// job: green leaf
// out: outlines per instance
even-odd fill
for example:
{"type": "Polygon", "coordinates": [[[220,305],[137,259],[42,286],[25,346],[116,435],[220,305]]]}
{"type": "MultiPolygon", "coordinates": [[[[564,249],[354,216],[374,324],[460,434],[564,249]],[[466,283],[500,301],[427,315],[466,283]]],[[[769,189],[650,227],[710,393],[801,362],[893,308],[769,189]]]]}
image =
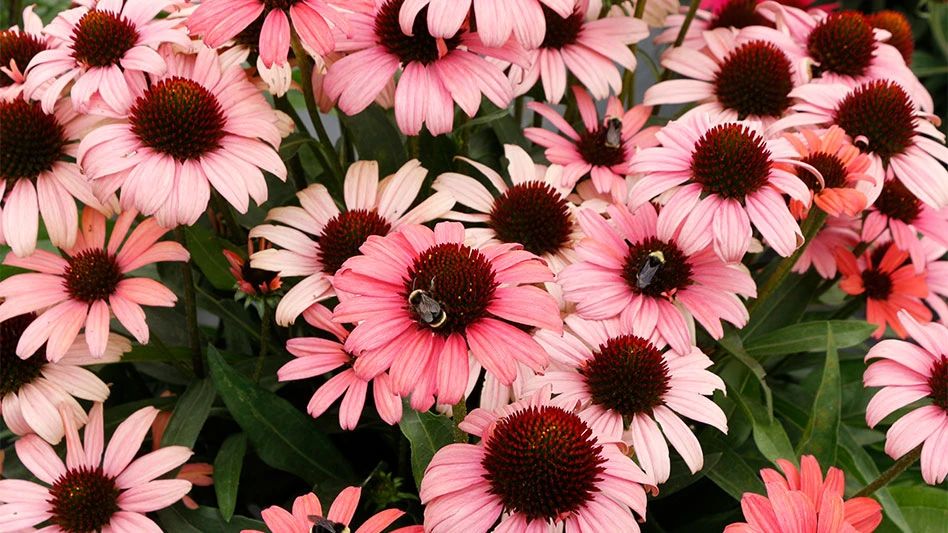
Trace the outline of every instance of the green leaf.
{"type": "Polygon", "coordinates": [[[377,160],[379,164],[380,176],[386,176],[393,173],[409,159],[398,131],[380,107],[372,105],[357,115],[350,116],[343,113],[336,114],[340,121],[346,128],[350,137],[356,148],[360,159],[365,160],[377,160]]]}
{"type": "Polygon", "coordinates": [[[914,486],[910,487],[891,487],[890,491],[893,497],[903,511],[906,519],[912,530],[918,532],[931,532],[944,531],[948,520],[948,491],[939,488],[924,486],[914,486]]]}
{"type": "Polygon", "coordinates": [[[839,427],[841,422],[841,385],[839,361],[833,326],[827,322],[826,327],[826,357],[821,382],[812,406],[810,417],[802,438],[797,447],[798,455],[811,454],[815,456],[821,465],[825,468],[836,464],[839,427]]]}
{"type": "Polygon", "coordinates": [[[736,500],[740,500],[744,492],[752,492],[760,494],[765,494],[765,487],[756,469],[750,466],[742,455],[735,450],[723,437],[716,435],[706,440],[707,451],[721,454],[720,458],[707,473],[707,477],[736,500]]]}
{"type": "Polygon", "coordinates": [[[134,345],[131,351],[122,356],[122,363],[139,362],[188,362],[190,365],[190,349],[186,347],[173,347],[159,346],[151,344],[147,345],[134,345]]]}
{"type": "Polygon", "coordinates": [[[732,327],[725,330],[725,335],[717,342],[724,348],[751,372],[756,378],[765,398],[765,405],[767,417],[772,419],[773,415],[773,408],[772,393],[765,380],[766,372],[761,364],[748,355],[742,344],[741,339],[732,327]]]}
{"type": "Polygon", "coordinates": [[[185,228],[189,252],[192,260],[216,289],[221,290],[232,290],[236,281],[234,277],[229,271],[229,265],[223,253],[223,249],[230,249],[236,252],[235,247],[226,241],[216,236],[206,229],[197,225],[185,228]]]}
{"type": "Polygon", "coordinates": [[[430,185],[439,174],[454,171],[454,156],[458,154],[458,148],[453,138],[449,135],[433,136],[424,128],[419,135],[419,158],[423,167],[429,171],[425,181],[425,185],[430,185]]]}
{"type": "MultiPolygon", "coordinates": [[[[804,313],[816,288],[822,280],[814,270],[804,275],[790,274],[784,282],[778,286],[762,305],[756,307],[751,315],[748,323],[740,332],[741,338],[745,340],[772,330],[796,323],[804,313]]],[[[773,272],[773,268],[768,268],[757,281],[759,285],[773,272]]]]}
{"type": "Polygon", "coordinates": [[[415,479],[416,486],[420,488],[423,475],[427,467],[437,450],[453,442],[453,422],[445,416],[426,412],[419,412],[409,407],[407,400],[403,400],[404,406],[402,419],[399,423],[400,429],[411,444],[411,459],[413,475],[415,479]]]}
{"type": "Polygon", "coordinates": [[[214,461],[214,487],[220,512],[226,522],[230,521],[235,508],[240,476],[247,445],[247,438],[245,433],[231,434],[223,443],[214,461]]]}
{"type": "Polygon", "coordinates": [[[195,379],[189,385],[177,402],[162,439],[161,446],[167,446],[178,445],[192,448],[209,414],[216,396],[216,388],[214,384],[209,378],[199,380],[195,379]]]}
{"type": "Polygon", "coordinates": [[[213,345],[208,347],[208,361],[212,376],[229,411],[247,435],[258,456],[271,467],[297,475],[313,486],[317,495],[326,501],[331,501],[340,490],[349,484],[356,484],[351,466],[329,439],[321,433],[312,418],[296,409],[293,405],[273,393],[255,385],[251,379],[241,374],[227,364],[213,345]]]}
{"type": "MultiPolygon", "coordinates": [[[[855,440],[849,427],[845,425],[840,427],[839,438],[839,462],[848,476],[852,476],[864,486],[879,477],[880,472],[868,452],[855,440]]],[[[888,487],[883,487],[875,492],[872,496],[879,501],[883,508],[884,516],[894,524],[902,533],[911,533],[912,529],[908,525],[899,505],[893,497],[888,487]]]]}
{"type": "Polygon", "coordinates": [[[845,348],[858,345],[870,336],[877,327],[867,322],[858,320],[832,320],[809,322],[791,325],[756,337],[746,343],[745,348],[746,353],[754,358],[759,359],[775,355],[783,355],[804,352],[816,352],[826,349],[828,336],[832,335],[835,340],[836,348],[845,348]]]}
{"type": "Polygon", "coordinates": [[[239,533],[245,529],[268,531],[264,523],[241,516],[235,516],[229,521],[225,520],[218,509],[209,507],[200,507],[195,510],[188,509],[183,504],[179,503],[157,512],[163,531],[179,533],[239,533]]]}

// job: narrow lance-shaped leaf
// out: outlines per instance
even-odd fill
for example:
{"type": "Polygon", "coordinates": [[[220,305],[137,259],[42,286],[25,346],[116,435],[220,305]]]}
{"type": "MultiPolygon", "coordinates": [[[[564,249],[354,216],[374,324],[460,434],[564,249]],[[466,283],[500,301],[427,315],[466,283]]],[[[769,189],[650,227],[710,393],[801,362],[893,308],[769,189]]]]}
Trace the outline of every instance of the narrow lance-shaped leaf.
{"type": "Polygon", "coordinates": [[[247,436],[243,433],[229,435],[222,445],[214,461],[214,486],[219,508],[224,520],[229,522],[235,509],[241,471],[247,446],[247,436]]]}
{"type": "Polygon", "coordinates": [[[453,442],[453,424],[447,417],[426,412],[419,412],[411,409],[406,400],[402,418],[399,424],[400,429],[411,444],[411,459],[413,475],[417,486],[420,487],[423,475],[427,467],[437,450],[453,442]]]}
{"type": "Polygon", "coordinates": [[[211,379],[206,378],[199,380],[193,380],[178,400],[162,438],[161,446],[180,445],[192,449],[209,414],[217,393],[215,385],[211,379]]]}
{"type": "Polygon", "coordinates": [[[808,422],[802,438],[797,448],[799,454],[813,454],[818,460],[825,468],[836,464],[838,437],[841,418],[841,384],[838,354],[832,325],[826,324],[826,359],[820,386],[815,397],[808,422]]]}
{"type": "Polygon", "coordinates": [[[867,322],[858,320],[832,320],[809,322],[791,325],[759,336],[745,343],[744,347],[747,354],[756,359],[762,359],[769,356],[790,354],[794,353],[822,351],[826,349],[829,334],[833,335],[836,348],[845,348],[858,345],[870,336],[875,331],[876,326],[867,322]]]}

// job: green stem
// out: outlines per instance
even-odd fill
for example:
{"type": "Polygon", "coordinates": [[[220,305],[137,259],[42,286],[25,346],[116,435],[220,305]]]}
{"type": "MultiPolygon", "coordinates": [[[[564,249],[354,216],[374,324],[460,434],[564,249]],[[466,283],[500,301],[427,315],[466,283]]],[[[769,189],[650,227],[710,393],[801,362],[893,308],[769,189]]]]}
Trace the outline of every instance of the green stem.
{"type": "MultiPolygon", "coordinates": [[[[291,45],[300,68],[302,91],[308,114],[312,122],[319,141],[328,153],[335,153],[335,148],[322,122],[317,103],[315,101],[312,83],[313,60],[306,51],[295,31],[291,31],[291,45]]],[[[327,171],[332,173],[338,182],[342,184],[342,170],[338,162],[338,158],[324,156],[316,150],[321,163],[327,171]]]]}
{"type": "Polygon", "coordinates": [[[459,427],[463,421],[467,414],[466,398],[462,397],[460,401],[453,407],[454,435],[455,443],[468,443],[469,441],[468,434],[459,427]]]}
{"type": "Polygon", "coordinates": [[[409,135],[407,139],[408,157],[411,159],[418,159],[420,152],[420,137],[417,135],[409,135]]]}
{"type": "Polygon", "coordinates": [[[902,457],[894,464],[868,485],[852,496],[852,498],[869,496],[886,485],[916,462],[920,458],[922,451],[922,443],[902,457]]]}
{"type": "Polygon", "coordinates": [[[522,95],[515,98],[514,105],[514,117],[518,127],[522,128],[523,121],[524,107],[524,98],[522,95]]]}
{"type": "Polygon", "coordinates": [[[764,302],[787,277],[796,263],[827,219],[828,214],[813,204],[807,217],[803,222],[801,226],[804,242],[788,257],[782,260],[774,273],[759,290],[757,299],[748,306],[748,312],[751,313],[764,302]]]}
{"type": "Polygon", "coordinates": [[[261,336],[260,349],[253,377],[254,383],[258,383],[263,369],[264,361],[266,357],[269,340],[271,324],[271,318],[272,312],[266,298],[262,299],[263,310],[261,318],[261,325],[260,334],[261,336]]]}
{"type": "MultiPolygon", "coordinates": [[[[619,100],[628,108],[632,107],[635,95],[635,72],[632,70],[626,70],[623,74],[622,90],[619,96],[619,100]]],[[[633,17],[642,20],[647,0],[637,0],[634,11],[633,17]]],[[[629,49],[635,57],[637,53],[637,44],[630,44],[629,49]]]]}
{"type": "MultiPolygon", "coordinates": [[[[194,282],[189,259],[189,261],[181,263],[182,274],[184,279],[185,308],[189,338],[189,344],[192,357],[192,365],[195,376],[199,379],[205,378],[205,371],[197,321],[197,311],[194,282]]],[[[187,249],[187,239],[183,227],[179,226],[174,229],[176,240],[187,249]]]]}

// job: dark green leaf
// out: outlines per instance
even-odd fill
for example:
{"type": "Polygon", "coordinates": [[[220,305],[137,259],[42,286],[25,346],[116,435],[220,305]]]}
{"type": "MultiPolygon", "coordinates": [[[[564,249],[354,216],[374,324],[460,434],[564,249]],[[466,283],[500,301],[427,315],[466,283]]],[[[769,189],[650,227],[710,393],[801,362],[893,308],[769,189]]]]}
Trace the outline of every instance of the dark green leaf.
{"type": "Polygon", "coordinates": [[[406,400],[404,400],[403,416],[399,424],[400,429],[411,444],[411,460],[413,473],[417,487],[421,487],[421,482],[424,472],[437,450],[453,442],[453,422],[446,417],[427,412],[419,412],[411,409],[406,400]]]}
{"type": "Polygon", "coordinates": [[[841,390],[839,360],[832,324],[827,323],[825,336],[826,357],[820,386],[815,397],[808,422],[801,441],[797,447],[798,455],[811,454],[815,456],[820,464],[825,468],[836,464],[838,438],[841,416],[841,390]]]}
{"type": "Polygon", "coordinates": [[[209,377],[201,380],[193,380],[177,402],[162,439],[162,446],[180,445],[192,448],[207,418],[216,396],[216,387],[209,377]]]}
{"type": "Polygon", "coordinates": [[[214,461],[214,487],[220,512],[225,521],[230,521],[235,508],[240,476],[247,445],[246,433],[232,434],[224,441],[214,461]]]}
{"type": "Polygon", "coordinates": [[[245,529],[250,529],[262,531],[268,531],[264,523],[241,516],[234,516],[229,522],[224,519],[218,509],[209,507],[200,507],[195,510],[191,510],[179,503],[171,507],[160,510],[157,514],[162,526],[163,531],[179,533],[239,533],[245,529]]]}
{"type": "Polygon", "coordinates": [[[775,355],[782,355],[803,352],[813,352],[826,350],[828,334],[832,333],[836,343],[836,348],[845,348],[858,345],[870,336],[877,326],[858,320],[832,320],[809,322],[791,325],[756,337],[745,343],[745,351],[749,356],[759,359],[775,355]]]}
{"type": "Polygon", "coordinates": [[[707,477],[736,500],[740,500],[744,492],[752,492],[760,494],[765,494],[765,487],[756,469],[750,466],[742,455],[732,448],[723,437],[715,435],[708,439],[705,444],[708,448],[707,453],[720,453],[721,457],[707,473],[707,477]]]}
{"type": "Polygon", "coordinates": [[[893,497],[903,511],[907,522],[915,532],[933,532],[944,531],[948,522],[948,491],[936,487],[920,486],[910,487],[891,487],[890,491],[893,497]]]}
{"type": "MultiPolygon", "coordinates": [[[[822,281],[820,277],[814,270],[804,275],[790,274],[784,282],[776,288],[763,304],[755,308],[748,323],[740,332],[742,339],[751,339],[757,335],[795,323],[800,319],[811,299],[817,286],[822,281]]],[[[764,270],[763,275],[757,280],[759,284],[766,279],[773,269],[764,270]]]]}
{"type": "Polygon", "coordinates": [[[320,498],[331,501],[340,490],[355,481],[352,468],[335,446],[318,429],[313,419],[298,410],[288,402],[271,392],[256,386],[251,379],[241,374],[228,365],[213,346],[208,347],[208,359],[210,370],[222,398],[237,423],[243,428],[259,457],[270,466],[297,475],[315,487],[314,491],[320,498]]]}
{"type": "Polygon", "coordinates": [[[773,417],[773,410],[772,393],[765,380],[766,372],[759,362],[748,355],[743,346],[741,339],[737,334],[733,328],[727,328],[725,334],[718,342],[724,348],[751,372],[756,379],[765,397],[765,407],[768,419],[773,417]]]}
{"type": "Polygon", "coordinates": [[[454,158],[458,153],[457,145],[450,135],[444,135],[432,136],[425,128],[419,135],[419,158],[424,168],[428,169],[425,184],[429,185],[439,174],[455,171],[454,158]]]}
{"type": "MultiPolygon", "coordinates": [[[[854,438],[848,426],[844,425],[840,427],[839,438],[839,461],[847,475],[852,477],[864,486],[879,477],[880,472],[869,454],[854,438]]],[[[873,497],[879,501],[883,508],[884,516],[889,520],[901,531],[905,533],[911,533],[912,529],[908,525],[900,507],[896,502],[888,488],[884,487],[874,493],[873,497]]]]}
{"type": "Polygon", "coordinates": [[[223,249],[233,249],[232,245],[226,241],[216,236],[201,226],[196,225],[184,228],[187,236],[188,248],[192,260],[216,289],[221,290],[233,290],[236,280],[229,271],[229,264],[223,253],[223,249]]]}
{"type": "Polygon", "coordinates": [[[369,106],[366,110],[356,115],[350,116],[343,113],[338,114],[340,122],[344,125],[357,149],[360,160],[378,160],[381,177],[392,174],[407,161],[408,157],[398,131],[379,106],[369,106]]]}
{"type": "Polygon", "coordinates": [[[190,363],[190,350],[186,347],[167,347],[148,344],[150,345],[134,345],[131,351],[122,356],[122,362],[174,362],[181,361],[190,363]]]}

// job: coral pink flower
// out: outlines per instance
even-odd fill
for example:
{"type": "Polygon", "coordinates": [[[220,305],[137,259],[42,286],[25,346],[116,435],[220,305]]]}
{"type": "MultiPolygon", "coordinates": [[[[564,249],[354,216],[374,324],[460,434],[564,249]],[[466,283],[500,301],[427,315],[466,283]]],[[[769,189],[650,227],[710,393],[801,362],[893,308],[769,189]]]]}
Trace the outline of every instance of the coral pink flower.
{"type": "Polygon", "coordinates": [[[111,208],[103,206],[97,201],[87,180],[74,160],[80,135],[98,119],[87,115],[78,115],[67,101],[61,99],[51,114],[45,114],[37,103],[29,103],[19,97],[0,102],[0,131],[3,141],[0,145],[0,242],[9,244],[15,254],[21,257],[31,255],[35,249],[41,214],[49,237],[55,247],[70,248],[74,243],[78,228],[77,199],[111,215],[111,208]]]}
{"type": "MultiPolygon", "coordinates": [[[[283,284],[279,274],[251,267],[249,260],[230,250],[222,251],[230,266],[229,271],[236,281],[236,288],[245,296],[259,296],[266,297],[279,290],[283,284]]],[[[261,251],[270,248],[270,243],[259,238],[257,246],[261,251]]],[[[248,237],[248,255],[255,253],[254,240],[248,237]]]]}
{"type": "Polygon", "coordinates": [[[190,255],[179,243],[167,241],[157,242],[167,231],[156,224],[154,219],[146,219],[129,234],[129,229],[137,214],[134,210],[123,212],[116,221],[106,247],[106,220],[103,215],[87,206],[83,211],[80,230],[74,247],[64,251],[66,258],[39,249],[30,258],[19,258],[9,253],[2,264],[33,270],[37,273],[16,274],[0,282],[0,298],[6,298],[0,305],[0,321],[22,314],[45,309],[23,333],[15,351],[22,359],[31,356],[46,342],[46,356],[52,362],[58,361],[67,351],[84,325],[87,344],[92,356],[101,357],[108,346],[110,311],[142,345],[148,342],[149,334],[142,305],[171,307],[177,299],[173,292],[153,279],[126,276],[137,268],[160,261],[187,261],[190,255]]]}
{"type": "Polygon", "coordinates": [[[536,165],[524,149],[515,145],[505,145],[505,156],[509,162],[508,171],[513,186],[508,186],[497,171],[468,158],[461,158],[479,170],[499,194],[498,197],[474,178],[456,173],[446,173],[439,176],[432,185],[435,190],[449,192],[462,204],[472,209],[475,213],[449,212],[444,217],[449,219],[487,224],[485,228],[467,228],[468,243],[478,246],[503,242],[523,244],[524,249],[545,259],[555,273],[575,260],[574,245],[581,236],[573,214],[576,208],[567,198],[573,187],[563,185],[563,167],[556,165],[549,167],[536,165]]]}
{"type": "MultiPolygon", "coordinates": [[[[328,380],[314,393],[307,407],[307,412],[316,419],[325,412],[339,397],[344,395],[340,408],[339,417],[340,426],[346,430],[356,429],[365,401],[369,381],[359,378],[352,368],[355,357],[347,351],[344,344],[350,333],[340,324],[332,323],[332,312],[320,304],[313,304],[301,314],[308,324],[334,335],[338,341],[316,337],[291,338],[287,342],[286,348],[295,358],[276,371],[280,382],[313,378],[342,367],[346,368],[328,380]]],[[[394,425],[402,418],[402,401],[392,390],[389,374],[382,373],[371,380],[376,408],[384,422],[394,425]]]]}
{"type": "Polygon", "coordinates": [[[924,252],[919,245],[918,232],[944,246],[948,246],[948,208],[935,209],[921,202],[901,181],[889,178],[885,181],[878,197],[873,203],[863,223],[861,240],[865,242],[872,242],[887,230],[895,244],[901,250],[908,251],[917,269],[926,262],[923,258],[924,252]]]}
{"type": "Polygon", "coordinates": [[[423,124],[434,135],[452,132],[454,115],[454,101],[468,116],[473,117],[480,106],[482,95],[499,107],[506,107],[513,97],[512,88],[500,69],[477,54],[485,54],[505,61],[526,65],[528,60],[521,47],[512,39],[500,47],[491,48],[484,46],[477,34],[463,28],[448,38],[436,38],[430,33],[427,23],[427,5],[413,18],[411,35],[406,35],[401,28],[398,17],[405,0],[385,0],[379,2],[373,15],[354,13],[348,15],[353,27],[353,37],[337,44],[337,51],[355,52],[330,65],[324,81],[324,90],[334,100],[338,99],[339,109],[350,115],[359,113],[372,103],[401,67],[402,71],[397,83],[394,104],[396,121],[401,131],[408,135],[418,135],[423,124]]]}
{"type": "Polygon", "coordinates": [[[45,485],[17,479],[0,479],[0,531],[22,531],[47,521],[51,524],[42,530],[52,532],[95,531],[133,531],[145,533],[161,533],[160,529],[145,513],[162,509],[181,499],[191,489],[191,483],[183,480],[156,478],[182,465],[193,453],[185,446],[168,446],[133,460],[159,410],[152,407],[141,408],[119,424],[102,454],[105,443],[102,404],[97,402],[91,409],[82,441],[70,416],[63,416],[67,446],[65,465],[50,445],[35,435],[28,435],[15,442],[18,459],[45,485]]]}
{"type": "Polygon", "coordinates": [[[599,13],[595,6],[596,2],[581,0],[570,14],[563,15],[548,7],[541,5],[547,29],[546,36],[538,48],[528,51],[530,61],[524,66],[512,65],[508,74],[516,95],[525,94],[541,79],[546,101],[557,104],[563,98],[567,85],[567,72],[572,73],[596,99],[606,99],[611,91],[618,95],[622,88],[622,79],[616,63],[629,70],[635,70],[637,61],[629,46],[649,36],[646,22],[631,16],[612,16],[597,20],[599,13]]]}
{"type": "Polygon", "coordinates": [[[462,430],[481,438],[480,444],[451,444],[437,451],[427,468],[420,489],[421,503],[425,505],[425,530],[431,533],[457,532],[485,533],[501,520],[495,531],[549,533],[556,531],[595,533],[607,531],[640,532],[635,514],[645,519],[646,487],[654,489],[652,481],[620,449],[571,410],[551,404],[549,386],[528,398],[495,411],[474,409],[459,426],[462,430]]]}
{"type": "Polygon", "coordinates": [[[58,444],[64,434],[63,422],[57,407],[62,406],[65,414],[70,417],[75,425],[82,426],[87,422],[87,415],[76,399],[102,402],[110,395],[108,386],[83,366],[117,362],[123,354],[131,349],[131,344],[120,335],[110,334],[105,351],[101,357],[90,357],[84,336],[80,334],[63,356],[55,364],[48,361],[43,350],[28,359],[22,359],[15,354],[15,349],[24,331],[36,318],[35,314],[29,313],[6,319],[0,325],[0,412],[7,427],[17,435],[37,434],[51,444],[58,444]]]}
{"type": "Polygon", "coordinates": [[[42,98],[42,109],[49,114],[62,93],[71,82],[70,95],[74,108],[81,113],[93,112],[118,117],[125,116],[141,90],[146,87],[145,75],[162,76],[167,68],[166,61],[155,51],[162,43],[172,43],[190,50],[191,42],[186,32],[179,28],[176,20],[155,18],[170,2],[166,0],[100,0],[92,7],[78,7],[61,12],[44,30],[57,47],[37,53],[29,65],[23,91],[31,99],[42,98]]]}
{"type": "Polygon", "coordinates": [[[33,11],[34,6],[28,6],[23,10],[22,18],[24,22],[22,31],[16,26],[0,31],[0,101],[8,101],[18,98],[22,92],[25,76],[24,72],[32,58],[40,52],[49,48],[48,39],[43,33],[43,22],[33,11]]]}
{"type": "Polygon", "coordinates": [[[706,370],[713,362],[696,347],[691,346],[688,352],[664,351],[665,342],[646,338],[655,331],[623,333],[618,320],[590,321],[571,314],[565,320],[569,330],[561,336],[541,329],[535,337],[550,355],[552,360],[564,365],[564,370],[550,370],[529,382],[525,393],[550,383],[554,397],[553,404],[565,407],[581,404],[580,416],[600,435],[619,437],[634,450],[637,462],[656,483],[664,483],[670,475],[671,465],[666,438],[679,453],[693,474],[703,467],[703,458],[700,443],[680,416],[684,416],[713,426],[727,434],[727,419],[720,407],[706,397],[726,387],[721,378],[706,370]]]}
{"type": "Polygon", "coordinates": [[[453,207],[455,201],[448,193],[435,193],[410,210],[428,173],[417,160],[410,160],[394,174],[379,181],[378,163],[374,161],[359,161],[349,167],[343,184],[345,210],[340,210],[326,188],[320,184],[314,184],[297,193],[301,207],[290,206],[273,208],[266,219],[291,226],[261,225],[249,232],[252,238],[265,238],[283,249],[268,249],[257,252],[251,258],[251,265],[256,268],[280,273],[282,277],[307,276],[284,295],[276,310],[275,318],[279,325],[289,325],[311,304],[330,298],[335,294],[331,281],[332,277],[346,260],[359,253],[359,248],[370,235],[385,235],[406,224],[428,222],[441,216],[453,207]]]}
{"type": "Polygon", "coordinates": [[[888,323],[900,338],[905,338],[907,333],[896,316],[901,309],[910,313],[914,319],[926,323],[932,320],[932,311],[920,300],[929,296],[929,289],[926,282],[927,274],[924,270],[917,272],[914,266],[906,263],[910,253],[900,250],[890,242],[886,242],[869,249],[858,260],[849,249],[836,249],[835,255],[840,273],[843,277],[838,286],[849,295],[866,295],[866,320],[880,327],[872,334],[876,339],[882,336],[888,323]]]}
{"type": "Polygon", "coordinates": [[[725,533],[790,533],[802,531],[818,531],[822,533],[871,533],[882,521],[881,505],[872,498],[862,497],[843,500],[845,486],[844,473],[835,467],[830,467],[824,480],[819,464],[812,455],[801,456],[801,466],[799,470],[789,461],[782,459],[776,461],[785,474],[783,475],[768,467],[760,472],[767,488],[767,497],[752,493],[744,493],[741,503],[746,523],[735,523],[725,527],[725,533]]]}
{"type": "Polygon", "coordinates": [[[926,405],[917,408],[903,416],[890,427],[886,435],[885,452],[894,459],[898,459],[916,447],[922,445],[921,464],[923,477],[928,484],[938,485],[948,477],[948,350],[948,329],[939,323],[921,324],[908,312],[902,310],[897,316],[908,335],[919,345],[897,340],[883,340],[870,349],[864,360],[881,359],[872,363],[864,373],[865,387],[883,387],[871,400],[867,406],[866,419],[869,426],[874,427],[888,415],[921,399],[926,399],[926,405]]]}
{"type": "Polygon", "coordinates": [[[691,352],[693,324],[692,317],[696,318],[715,339],[723,335],[722,319],[742,328],[749,314],[738,296],[756,297],[756,287],[748,272],[742,266],[725,264],[702,237],[705,227],[690,227],[692,219],[682,225],[687,209],[669,205],[658,214],[652,204],[645,204],[632,214],[622,206],[611,206],[608,210],[612,226],[601,216],[588,210],[580,211],[579,220],[586,237],[576,249],[581,261],[569,266],[557,275],[557,283],[563,287],[565,300],[577,303],[576,310],[583,318],[601,320],[618,317],[624,331],[656,332],[676,351],[684,355],[691,352]]]}
{"type": "Polygon", "coordinates": [[[597,191],[604,194],[611,193],[614,200],[624,200],[626,195],[625,176],[628,172],[629,159],[640,149],[657,145],[655,134],[661,129],[657,126],[642,129],[651,113],[651,108],[639,105],[625,111],[616,97],[609,97],[605,118],[600,122],[594,102],[586,91],[579,87],[572,87],[585,129],[581,135],[553,109],[541,103],[533,102],[527,104],[530,109],[541,115],[561,131],[565,138],[542,128],[526,128],[523,133],[528,139],[546,148],[545,154],[549,162],[564,166],[562,182],[564,187],[572,187],[584,176],[589,175],[597,191]],[[620,138],[615,138],[617,132],[620,138]]]}
{"type": "Polygon", "coordinates": [[[837,271],[837,264],[834,253],[837,248],[854,249],[860,241],[859,234],[859,220],[851,217],[829,217],[826,222],[800,256],[792,271],[803,275],[812,265],[823,279],[832,279],[836,277],[837,271]]]}
{"type": "Polygon", "coordinates": [[[454,405],[462,398],[469,375],[469,351],[486,370],[508,385],[516,378],[518,360],[537,372],[545,368],[549,357],[522,326],[544,327],[558,332],[563,327],[556,301],[550,294],[530,284],[552,281],[553,274],[542,260],[514,244],[489,245],[477,249],[464,245],[464,227],[458,222],[441,222],[433,229],[411,223],[385,237],[371,236],[359,250],[364,254],[350,258],[332,279],[338,291],[348,294],[334,310],[334,322],[359,323],[345,342],[348,353],[358,354],[353,367],[357,376],[369,380],[389,369],[394,391],[404,398],[414,391],[410,403],[415,410],[427,410],[435,402],[454,405]]]}
{"type": "Polygon", "coordinates": [[[194,223],[206,209],[212,187],[240,212],[246,212],[251,197],[259,205],[268,198],[263,169],[285,181],[286,169],[277,151],[281,138],[276,114],[261,93],[248,79],[239,64],[224,65],[215,51],[204,47],[197,55],[174,54],[169,46],[162,49],[168,64],[167,72],[153,79],[149,87],[139,92],[126,120],[101,126],[84,137],[79,145],[78,162],[95,185],[99,198],[110,195],[120,187],[123,210],[134,207],[146,215],[155,214],[159,223],[166,227],[194,223]]]}
{"type": "Polygon", "coordinates": [[[629,206],[634,209],[659,195],[678,187],[671,197],[678,208],[690,213],[695,225],[706,231],[720,257],[728,262],[740,261],[747,250],[752,236],[752,223],[775,251],[786,258],[802,243],[802,234],[782,195],[787,194],[793,199],[809,204],[810,191],[792,170],[794,151],[789,144],[769,141],[756,121],[729,121],[696,112],[670,123],[656,134],[661,146],[640,151],[631,159],[630,172],[646,174],[629,190],[629,206]]]}
{"type": "MultiPolygon", "coordinates": [[[[263,520],[272,533],[311,533],[315,525],[318,531],[352,531],[350,524],[358,507],[362,488],[353,486],[342,490],[332,503],[327,514],[323,515],[321,504],[317,496],[313,492],[295,499],[291,513],[278,506],[272,506],[262,511],[263,520]]],[[[360,528],[354,529],[355,533],[380,533],[405,513],[399,509],[387,509],[372,516],[360,528]]],[[[391,533],[406,533],[418,528],[401,528],[391,533]]],[[[265,533],[258,530],[242,530],[242,533],[265,533]]]]}
{"type": "Polygon", "coordinates": [[[790,94],[799,101],[794,107],[799,113],[785,117],[775,127],[811,124],[835,124],[842,128],[858,148],[872,157],[872,164],[868,173],[881,183],[885,174],[883,168],[891,168],[895,176],[914,194],[925,203],[935,208],[948,207],[948,149],[945,145],[945,136],[918,109],[909,94],[896,83],[888,80],[871,81],[852,89],[840,84],[807,84],[796,89],[790,94]]]}

